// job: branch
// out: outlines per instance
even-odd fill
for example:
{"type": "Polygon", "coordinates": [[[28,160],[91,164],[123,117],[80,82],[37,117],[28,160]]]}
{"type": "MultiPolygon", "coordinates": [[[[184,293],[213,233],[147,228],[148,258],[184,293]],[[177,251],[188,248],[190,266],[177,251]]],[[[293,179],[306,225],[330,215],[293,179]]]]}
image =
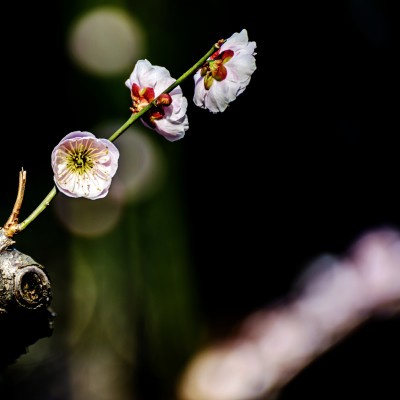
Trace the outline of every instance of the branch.
{"type": "Polygon", "coordinates": [[[381,230],[366,234],[349,250],[348,255],[340,259],[329,256],[321,256],[309,267],[294,289],[295,295],[281,302],[279,306],[272,306],[249,316],[240,326],[238,334],[219,343],[209,346],[195,356],[187,367],[180,384],[180,400],[238,400],[271,399],[291,380],[318,357],[377,314],[392,315],[400,311],[400,236],[398,232],[390,230],[381,230]]]}

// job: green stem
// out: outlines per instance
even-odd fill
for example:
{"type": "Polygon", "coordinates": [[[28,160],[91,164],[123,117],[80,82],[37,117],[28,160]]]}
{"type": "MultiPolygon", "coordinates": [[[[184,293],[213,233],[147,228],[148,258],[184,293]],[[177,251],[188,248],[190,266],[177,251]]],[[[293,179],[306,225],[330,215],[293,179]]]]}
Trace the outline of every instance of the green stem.
{"type": "Polygon", "coordinates": [[[49,206],[50,202],[55,196],[57,194],[57,190],[55,186],[54,186],[47,196],[45,198],[35,210],[22,222],[18,225],[18,232],[22,231],[23,230],[38,216],[49,206]]]}
{"type": "MultiPolygon", "coordinates": [[[[218,43],[214,44],[210,50],[187,71],[183,74],[172,84],[159,95],[170,92],[181,83],[200,68],[207,60],[222,44],[225,40],[220,40],[218,43]]],[[[22,222],[18,226],[18,232],[22,231],[48,207],[51,201],[57,195],[57,189],[55,185],[45,198],[35,210],[22,222]]],[[[152,107],[156,104],[159,96],[139,112],[131,115],[129,119],[112,135],[107,139],[112,142],[114,141],[123,133],[137,120],[152,107]]]]}

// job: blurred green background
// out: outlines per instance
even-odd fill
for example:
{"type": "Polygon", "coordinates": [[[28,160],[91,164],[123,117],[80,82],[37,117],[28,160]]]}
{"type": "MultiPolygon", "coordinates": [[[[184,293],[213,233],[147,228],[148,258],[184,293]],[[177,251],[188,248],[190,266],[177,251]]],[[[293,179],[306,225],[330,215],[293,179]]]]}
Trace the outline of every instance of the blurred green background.
{"type": "MultiPolygon", "coordinates": [[[[399,225],[398,158],[398,106],[393,103],[393,82],[398,73],[393,64],[398,51],[398,4],[386,1],[270,2],[261,9],[256,4],[196,3],[181,1],[62,1],[26,5],[8,4],[3,13],[11,28],[2,27],[3,59],[2,155],[4,164],[0,216],[5,223],[14,203],[21,166],[27,171],[27,184],[21,219],[27,217],[53,187],[50,154],[56,144],[69,132],[83,129],[107,138],[130,117],[130,93],[124,84],[138,59],[147,58],[152,64],[165,66],[176,79],[206,53],[214,42],[247,28],[250,40],[257,42],[257,68],[246,91],[222,114],[214,115],[193,105],[193,78],[180,85],[188,99],[189,130],[183,139],[172,144],[137,122],[115,142],[121,153],[121,163],[108,198],[96,201],[69,199],[58,194],[46,211],[16,238],[16,247],[48,268],[53,287],[53,307],[57,315],[53,336],[39,341],[1,376],[1,399],[21,399],[29,393],[30,400],[81,400],[174,399],[180,375],[193,354],[205,343],[225,336],[249,313],[287,294],[299,272],[315,256],[324,252],[342,253],[360,233],[382,224],[399,225]]],[[[392,324],[384,333],[389,351],[400,325],[392,324]]],[[[349,354],[362,362],[363,347],[349,354]]],[[[331,366],[326,366],[318,372],[329,376],[331,366]]],[[[341,366],[348,353],[333,361],[341,366]]],[[[359,376],[369,376],[364,369],[359,376]]]]}

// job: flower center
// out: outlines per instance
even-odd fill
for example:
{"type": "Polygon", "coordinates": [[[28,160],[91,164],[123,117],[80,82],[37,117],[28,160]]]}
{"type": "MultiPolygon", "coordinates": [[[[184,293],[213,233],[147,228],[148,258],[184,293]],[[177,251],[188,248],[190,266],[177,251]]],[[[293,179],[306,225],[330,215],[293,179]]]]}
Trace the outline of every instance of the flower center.
{"type": "Polygon", "coordinates": [[[90,147],[85,147],[80,143],[78,146],[69,150],[66,159],[66,163],[67,167],[70,172],[75,174],[82,175],[87,172],[91,170],[94,166],[95,162],[92,154],[94,149],[90,147]]]}
{"type": "Polygon", "coordinates": [[[135,113],[139,112],[153,101],[155,97],[154,89],[149,87],[144,88],[140,88],[135,82],[132,86],[131,92],[131,96],[133,103],[133,107],[130,109],[135,113]]]}
{"type": "Polygon", "coordinates": [[[227,70],[224,64],[225,64],[234,56],[234,52],[231,50],[226,50],[221,53],[220,54],[218,49],[203,66],[200,71],[202,77],[204,77],[204,85],[206,90],[209,90],[215,80],[218,81],[223,81],[227,76],[227,70]]]}
{"type": "MultiPolygon", "coordinates": [[[[130,108],[133,113],[137,113],[154,101],[155,97],[154,89],[150,87],[141,88],[135,83],[133,83],[131,91],[131,96],[133,103],[133,107],[130,108]]],[[[154,126],[156,121],[163,118],[165,114],[164,107],[171,105],[172,101],[172,97],[167,93],[159,95],[156,103],[143,117],[148,123],[154,126]]]]}

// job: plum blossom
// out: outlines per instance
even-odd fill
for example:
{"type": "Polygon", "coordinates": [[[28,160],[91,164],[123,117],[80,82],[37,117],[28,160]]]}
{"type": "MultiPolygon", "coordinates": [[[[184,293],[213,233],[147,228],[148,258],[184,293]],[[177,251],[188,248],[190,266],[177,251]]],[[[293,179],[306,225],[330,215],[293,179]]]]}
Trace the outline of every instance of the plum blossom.
{"type": "Polygon", "coordinates": [[[163,67],[153,65],[146,59],[137,62],[133,71],[125,83],[131,92],[131,96],[133,104],[130,110],[134,113],[139,112],[161,94],[156,105],[143,115],[141,120],[145,126],[155,131],[170,141],[175,141],[181,139],[185,134],[189,127],[188,118],[186,114],[188,103],[187,99],[183,95],[180,86],[178,86],[168,93],[164,94],[161,93],[177,80],[171,77],[169,71],[163,67]]]}
{"type": "Polygon", "coordinates": [[[105,197],[108,193],[112,179],[116,172],[118,167],[119,151],[113,143],[106,139],[98,139],[91,132],[74,131],[65,136],[54,149],[52,153],[51,160],[54,176],[55,183],[59,191],[70,197],[84,197],[93,200],[105,197]]]}
{"type": "Polygon", "coordinates": [[[239,33],[235,33],[228,39],[222,45],[206,62],[194,75],[195,89],[193,100],[196,105],[214,113],[223,112],[232,101],[245,90],[250,81],[251,76],[256,69],[255,54],[256,42],[248,42],[248,34],[245,28],[239,33]]]}

